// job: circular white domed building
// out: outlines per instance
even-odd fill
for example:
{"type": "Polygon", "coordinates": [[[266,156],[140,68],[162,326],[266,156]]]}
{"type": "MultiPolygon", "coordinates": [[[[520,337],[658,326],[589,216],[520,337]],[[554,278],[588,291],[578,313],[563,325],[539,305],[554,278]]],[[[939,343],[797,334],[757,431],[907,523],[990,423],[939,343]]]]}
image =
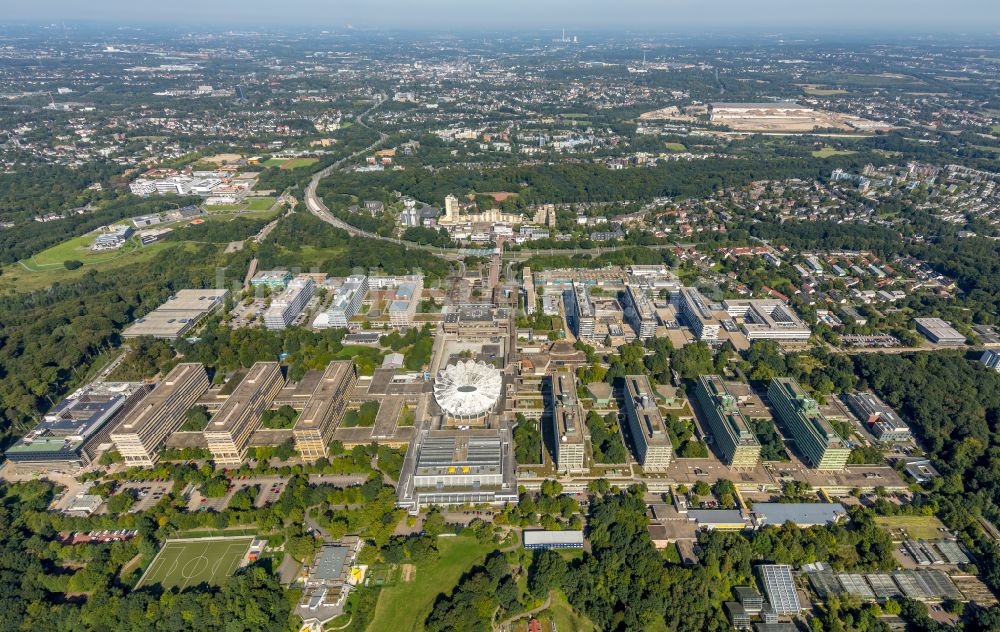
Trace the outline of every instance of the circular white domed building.
{"type": "Polygon", "coordinates": [[[470,360],[459,362],[448,366],[438,374],[434,386],[435,399],[448,419],[461,422],[475,422],[483,420],[494,407],[501,396],[502,378],[500,370],[489,364],[470,360]]]}

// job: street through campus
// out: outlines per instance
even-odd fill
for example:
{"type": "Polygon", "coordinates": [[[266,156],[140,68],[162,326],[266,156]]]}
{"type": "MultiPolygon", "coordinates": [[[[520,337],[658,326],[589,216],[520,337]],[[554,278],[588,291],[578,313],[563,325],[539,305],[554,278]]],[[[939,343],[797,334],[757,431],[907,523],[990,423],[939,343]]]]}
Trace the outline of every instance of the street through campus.
{"type": "Polygon", "coordinates": [[[943,10],[922,0],[768,5],[718,0],[707,25],[703,10],[636,0],[610,5],[582,0],[567,11],[544,3],[439,2],[301,6],[156,4],[8,0],[0,33],[0,591],[4,629],[125,631],[134,629],[568,632],[677,630],[985,632],[1000,629],[1000,433],[1000,84],[999,7],[957,0],[943,10]]]}

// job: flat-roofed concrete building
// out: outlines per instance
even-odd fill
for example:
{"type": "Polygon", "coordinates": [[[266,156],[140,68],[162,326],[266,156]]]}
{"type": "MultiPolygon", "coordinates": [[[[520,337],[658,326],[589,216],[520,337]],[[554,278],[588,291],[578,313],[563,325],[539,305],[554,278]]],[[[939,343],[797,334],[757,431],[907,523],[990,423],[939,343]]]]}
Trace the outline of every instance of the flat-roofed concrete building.
{"type": "Polygon", "coordinates": [[[987,349],[981,356],[979,361],[987,368],[995,371],[1000,372],[1000,353],[991,349],[987,349]]]}
{"type": "Polygon", "coordinates": [[[748,340],[768,339],[779,340],[808,340],[812,331],[785,302],[776,298],[770,299],[731,299],[724,301],[723,305],[730,317],[741,319],[742,328],[748,340]]]}
{"type": "Polygon", "coordinates": [[[636,459],[645,469],[651,471],[664,470],[669,466],[672,459],[672,445],[652,387],[645,375],[625,375],[625,389],[624,398],[625,410],[636,451],[636,459]]]}
{"type": "Polygon", "coordinates": [[[317,317],[314,322],[314,326],[318,328],[329,327],[347,327],[350,320],[357,314],[368,291],[368,279],[363,275],[354,275],[348,277],[342,285],[336,289],[333,299],[327,311],[317,317]]]}
{"type": "Polygon", "coordinates": [[[841,503],[774,503],[754,502],[750,515],[754,528],[761,528],[766,525],[782,525],[789,521],[800,527],[805,528],[820,525],[834,524],[847,517],[847,510],[841,503]]]}
{"type": "Polygon", "coordinates": [[[625,292],[625,306],[624,313],[626,321],[633,327],[637,337],[644,340],[655,336],[658,322],[653,304],[642,288],[629,284],[625,292]]]}
{"type": "Polygon", "coordinates": [[[699,377],[696,392],[699,403],[713,437],[713,441],[724,463],[733,469],[746,470],[756,467],[760,459],[761,446],[747,420],[739,409],[737,394],[731,392],[726,382],[719,375],[704,375],[699,377]]]}
{"type": "Polygon", "coordinates": [[[333,361],[328,365],[293,427],[293,435],[297,451],[306,459],[312,460],[327,456],[327,447],[332,440],[334,431],[345,413],[348,401],[357,381],[357,371],[352,361],[333,361]]]}
{"type": "Polygon", "coordinates": [[[939,318],[916,318],[915,323],[918,331],[935,344],[946,346],[957,346],[964,345],[966,340],[965,336],[956,330],[947,322],[939,318]]]}
{"type": "Polygon", "coordinates": [[[523,274],[524,305],[525,313],[530,316],[536,312],[537,308],[537,299],[532,272],[530,267],[524,267],[522,274],[523,274]]]}
{"type": "Polygon", "coordinates": [[[126,415],[119,426],[111,434],[111,439],[127,465],[152,467],[158,459],[160,450],[167,437],[178,429],[184,422],[186,413],[197,400],[208,390],[209,382],[204,366],[199,363],[180,363],[166,376],[142,402],[126,415]]]}
{"type": "Polygon", "coordinates": [[[278,362],[256,362],[217,413],[213,415],[203,432],[209,449],[212,453],[214,461],[221,465],[240,465],[245,458],[252,434],[261,427],[263,414],[271,405],[275,397],[284,385],[284,379],[278,362]]]}
{"type": "Polygon", "coordinates": [[[983,325],[973,325],[972,328],[980,344],[987,349],[1000,347],[1000,335],[994,327],[983,325]]]}
{"type": "Polygon", "coordinates": [[[295,320],[313,296],[315,291],[315,282],[312,277],[305,275],[299,275],[289,282],[286,287],[278,296],[274,297],[270,305],[264,314],[264,323],[267,328],[273,330],[283,330],[295,320]]]}
{"type": "Polygon", "coordinates": [[[462,304],[446,313],[442,327],[444,332],[466,338],[487,338],[508,335],[510,330],[511,312],[510,308],[495,308],[489,304],[462,304]]]}
{"type": "Polygon", "coordinates": [[[421,447],[414,479],[417,488],[477,486],[483,487],[498,486],[503,482],[503,474],[501,468],[501,445],[499,437],[491,436],[465,436],[456,434],[441,436],[431,436],[426,439],[421,447]]]}
{"type": "Polygon", "coordinates": [[[872,433],[879,441],[888,442],[906,442],[912,437],[908,426],[893,409],[872,393],[861,392],[846,395],[846,400],[853,413],[863,422],[869,426],[872,433]]]}
{"type": "Polygon", "coordinates": [[[583,410],[578,400],[575,374],[567,372],[558,372],[551,375],[552,419],[555,441],[556,469],[563,473],[587,471],[586,454],[586,440],[584,428],[583,410]]]}
{"type": "Polygon", "coordinates": [[[797,381],[789,378],[773,378],[768,389],[768,397],[778,416],[794,437],[796,447],[809,467],[819,470],[842,470],[845,466],[851,451],[826,418],[820,411],[817,401],[807,396],[797,381]]]}
{"type": "Polygon", "coordinates": [[[282,289],[292,280],[293,276],[291,272],[287,270],[270,270],[266,271],[260,271],[256,273],[250,282],[253,287],[267,287],[273,290],[278,289],[282,289]]]}
{"type": "Polygon", "coordinates": [[[155,310],[138,319],[122,332],[122,338],[131,338],[145,336],[171,340],[175,340],[188,332],[207,315],[222,307],[230,291],[223,289],[184,289],[178,291],[155,310]]]}
{"type": "Polygon", "coordinates": [[[687,325],[700,340],[713,341],[718,340],[721,327],[720,312],[714,309],[698,289],[690,287],[683,287],[671,295],[671,300],[683,315],[687,325]]]}
{"type": "Polygon", "coordinates": [[[524,529],[523,534],[523,545],[525,549],[560,549],[573,548],[578,549],[583,548],[584,540],[583,530],[561,530],[557,531],[538,529],[524,529]]]}
{"type": "Polygon", "coordinates": [[[492,430],[454,431],[419,431],[409,446],[397,487],[397,506],[408,508],[413,513],[419,512],[419,506],[473,503],[494,503],[516,502],[518,496],[516,473],[509,433],[506,429],[492,430]]]}
{"type": "Polygon", "coordinates": [[[596,322],[595,309],[586,285],[574,281],[571,289],[565,293],[566,300],[565,305],[570,324],[578,338],[590,339],[594,337],[596,322]]]}
{"type": "Polygon", "coordinates": [[[390,323],[393,327],[402,328],[411,326],[419,304],[423,286],[422,277],[417,276],[414,280],[402,282],[396,287],[394,300],[389,305],[388,310],[390,323]]]}
{"type": "Polygon", "coordinates": [[[6,452],[6,456],[19,472],[43,472],[57,469],[67,471],[90,465],[110,444],[110,432],[151,390],[150,386],[125,383],[95,383],[77,390],[44,415],[42,420],[6,452]]]}

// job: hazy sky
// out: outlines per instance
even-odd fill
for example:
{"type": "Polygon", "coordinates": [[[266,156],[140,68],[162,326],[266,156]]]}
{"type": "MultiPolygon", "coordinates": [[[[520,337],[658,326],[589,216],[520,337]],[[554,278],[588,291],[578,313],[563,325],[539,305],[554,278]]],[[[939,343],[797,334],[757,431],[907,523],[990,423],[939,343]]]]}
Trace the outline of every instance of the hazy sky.
{"type": "Polygon", "coordinates": [[[1000,0],[773,0],[159,0],[3,0],[4,19],[37,21],[86,20],[129,23],[153,21],[194,26],[301,25],[336,28],[350,24],[361,27],[496,30],[553,28],[582,29],[683,30],[687,28],[756,32],[808,28],[822,32],[830,29],[856,31],[1000,31],[1000,0]]]}

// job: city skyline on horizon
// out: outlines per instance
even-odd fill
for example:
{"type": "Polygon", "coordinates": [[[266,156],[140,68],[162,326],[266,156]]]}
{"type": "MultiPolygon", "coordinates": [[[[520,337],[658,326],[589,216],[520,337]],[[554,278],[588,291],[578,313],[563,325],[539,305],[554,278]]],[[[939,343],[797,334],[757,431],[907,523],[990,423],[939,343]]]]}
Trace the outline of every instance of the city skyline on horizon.
{"type": "Polygon", "coordinates": [[[195,23],[266,27],[309,26],[334,29],[347,27],[422,30],[568,30],[617,30],[666,31],[696,28],[712,32],[755,32],[762,29],[775,34],[786,28],[821,31],[907,33],[986,33],[1000,31],[1000,6],[985,0],[961,0],[951,5],[946,13],[930,0],[888,0],[875,6],[860,0],[845,0],[837,5],[807,6],[785,0],[764,0],[751,6],[737,0],[719,0],[711,12],[689,0],[626,0],[612,8],[592,0],[577,2],[555,0],[540,5],[522,0],[513,0],[501,6],[493,5],[470,6],[457,0],[435,0],[415,6],[404,0],[388,0],[375,7],[353,3],[335,8],[317,0],[287,0],[280,15],[276,15],[271,4],[252,0],[235,7],[229,2],[209,6],[189,0],[179,0],[169,6],[142,6],[120,0],[97,0],[84,6],[69,0],[43,0],[31,3],[18,0],[7,8],[5,18],[12,22],[83,21],[123,25],[153,22],[181,26],[195,23]]]}

